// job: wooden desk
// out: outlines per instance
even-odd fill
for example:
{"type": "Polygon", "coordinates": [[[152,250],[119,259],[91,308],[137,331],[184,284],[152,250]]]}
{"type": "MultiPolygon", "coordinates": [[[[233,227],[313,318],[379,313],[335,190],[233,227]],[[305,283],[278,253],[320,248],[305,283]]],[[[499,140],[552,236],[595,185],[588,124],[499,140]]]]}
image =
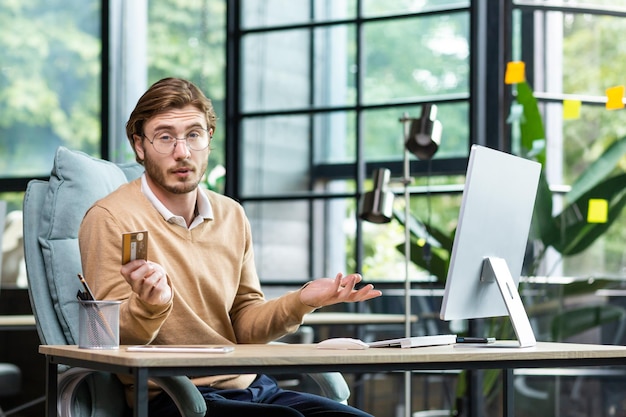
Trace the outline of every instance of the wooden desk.
{"type": "MultiPolygon", "coordinates": [[[[520,368],[572,367],[585,366],[614,366],[626,364],[626,346],[590,345],[540,342],[534,347],[527,348],[455,345],[409,349],[383,348],[360,350],[321,350],[312,345],[237,345],[235,351],[229,354],[151,353],[127,352],[123,346],[118,350],[87,350],[72,346],[40,346],[38,351],[46,356],[47,368],[47,417],[56,416],[57,386],[57,366],[62,364],[118,373],[131,374],[135,379],[135,417],[147,417],[147,381],[150,376],[227,374],[234,373],[319,372],[331,371],[350,372],[379,372],[425,370],[477,369],[503,369],[504,387],[509,386],[508,379],[512,374],[511,369],[520,368]]],[[[513,416],[512,401],[513,393],[505,388],[503,416],[513,416]]]]}
{"type": "MultiPolygon", "coordinates": [[[[402,314],[382,314],[360,313],[328,312],[330,313],[316,312],[304,316],[303,325],[354,325],[377,324],[403,324],[405,321],[405,316],[402,314]]],[[[411,316],[411,322],[416,322],[418,319],[416,315],[411,316]]]]}

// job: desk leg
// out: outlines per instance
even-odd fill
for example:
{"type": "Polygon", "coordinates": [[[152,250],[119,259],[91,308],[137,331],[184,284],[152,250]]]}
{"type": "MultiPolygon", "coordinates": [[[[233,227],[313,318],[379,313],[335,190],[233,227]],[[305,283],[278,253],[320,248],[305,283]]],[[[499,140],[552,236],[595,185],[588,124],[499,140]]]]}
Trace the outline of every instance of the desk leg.
{"type": "Polygon", "coordinates": [[[503,417],[512,417],[515,415],[514,408],[514,388],[513,383],[514,377],[512,369],[502,369],[503,387],[503,417]]]}
{"type": "Polygon", "coordinates": [[[148,372],[146,368],[137,368],[134,372],[135,379],[134,390],[134,417],[148,417],[148,372]]]}
{"type": "Polygon", "coordinates": [[[45,398],[46,416],[49,417],[57,417],[58,385],[58,369],[57,365],[52,363],[51,358],[47,356],[46,359],[47,364],[46,369],[46,400],[45,398]]]}

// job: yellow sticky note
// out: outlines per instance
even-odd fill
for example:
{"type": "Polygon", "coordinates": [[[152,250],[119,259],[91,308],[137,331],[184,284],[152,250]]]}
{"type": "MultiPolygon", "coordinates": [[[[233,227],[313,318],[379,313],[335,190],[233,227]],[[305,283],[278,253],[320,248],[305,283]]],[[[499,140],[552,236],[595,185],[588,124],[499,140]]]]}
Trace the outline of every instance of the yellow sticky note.
{"type": "Polygon", "coordinates": [[[624,108],[624,104],[623,100],[624,94],[624,85],[608,88],[606,91],[607,98],[606,109],[611,110],[619,109],[624,108]]]}
{"type": "Polygon", "coordinates": [[[604,199],[589,199],[588,206],[587,223],[606,223],[608,219],[608,201],[604,199]]]}
{"type": "Polygon", "coordinates": [[[519,83],[525,81],[525,63],[522,61],[514,61],[509,63],[508,61],[505,76],[505,84],[514,84],[519,83]]]}
{"type": "Polygon", "coordinates": [[[581,100],[575,100],[567,99],[563,101],[563,119],[568,120],[572,120],[580,118],[581,100]]]}

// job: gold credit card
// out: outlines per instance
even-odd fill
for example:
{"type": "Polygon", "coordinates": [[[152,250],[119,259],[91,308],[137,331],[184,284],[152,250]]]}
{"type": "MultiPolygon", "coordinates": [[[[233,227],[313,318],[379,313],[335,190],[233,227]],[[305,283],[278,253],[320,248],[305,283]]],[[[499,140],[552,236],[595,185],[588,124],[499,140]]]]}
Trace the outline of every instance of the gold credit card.
{"type": "Polygon", "coordinates": [[[148,231],[136,231],[138,232],[123,233],[122,238],[122,265],[136,259],[142,259],[147,260],[148,246],[148,231]]]}

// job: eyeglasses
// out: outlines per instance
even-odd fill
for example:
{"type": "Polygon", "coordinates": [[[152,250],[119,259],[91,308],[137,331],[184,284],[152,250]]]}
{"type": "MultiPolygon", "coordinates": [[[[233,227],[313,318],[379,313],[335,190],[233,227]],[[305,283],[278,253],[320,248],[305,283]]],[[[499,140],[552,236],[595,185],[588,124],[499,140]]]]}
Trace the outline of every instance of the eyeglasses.
{"type": "Polygon", "coordinates": [[[156,152],[163,154],[169,154],[173,153],[179,141],[185,141],[188,149],[195,151],[201,151],[205,149],[209,146],[212,136],[209,134],[207,129],[201,128],[195,128],[186,134],[188,135],[181,138],[177,138],[167,133],[157,132],[151,141],[147,136],[143,135],[152,145],[156,152]]]}

